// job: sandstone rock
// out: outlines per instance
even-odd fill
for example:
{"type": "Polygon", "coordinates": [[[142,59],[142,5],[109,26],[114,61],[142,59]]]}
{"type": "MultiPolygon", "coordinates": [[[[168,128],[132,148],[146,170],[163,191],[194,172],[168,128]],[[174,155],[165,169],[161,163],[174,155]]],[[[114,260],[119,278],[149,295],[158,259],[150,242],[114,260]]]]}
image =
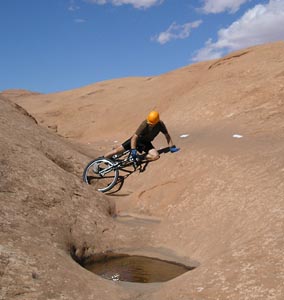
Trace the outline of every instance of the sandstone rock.
{"type": "MultiPolygon", "coordinates": [[[[221,59],[195,64],[157,77],[116,79],[98,83],[78,89],[49,95],[34,95],[2,92],[0,118],[1,182],[0,186],[1,206],[1,295],[3,299],[141,299],[146,300],[207,299],[235,299],[282,300],[284,296],[284,260],[283,256],[284,238],[284,83],[283,79],[284,57],[284,42],[279,42],[237,51],[221,59]],[[103,154],[112,147],[115,141],[122,142],[130,136],[152,108],[158,109],[180,151],[176,154],[164,153],[159,160],[148,165],[145,172],[129,176],[120,191],[112,195],[99,194],[81,182],[82,169],[90,159],[103,154]],[[72,258],[82,259],[86,256],[111,250],[136,251],[197,261],[199,265],[196,269],[161,285],[137,287],[112,282],[99,278],[79,266],[72,258]],[[127,222],[113,216],[126,215],[139,216],[127,222]],[[44,129],[51,124],[57,124],[57,134],[44,129]],[[26,109],[26,114],[3,96],[26,109]],[[235,133],[243,138],[234,138],[235,133]],[[188,138],[180,138],[186,133],[188,138]]],[[[162,136],[153,142],[158,149],[166,145],[162,136]]]]}

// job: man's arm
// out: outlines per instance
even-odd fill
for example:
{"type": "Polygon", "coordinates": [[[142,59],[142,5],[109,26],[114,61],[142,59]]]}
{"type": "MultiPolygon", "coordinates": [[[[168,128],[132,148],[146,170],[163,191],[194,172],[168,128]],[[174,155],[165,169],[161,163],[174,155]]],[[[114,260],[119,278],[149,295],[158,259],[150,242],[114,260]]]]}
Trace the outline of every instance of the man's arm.
{"type": "Polygon", "coordinates": [[[167,128],[164,122],[162,121],[160,121],[161,127],[161,131],[164,135],[167,141],[169,147],[173,147],[174,145],[170,135],[168,132],[167,128]]]}
{"type": "Polygon", "coordinates": [[[136,133],[132,136],[131,141],[131,149],[136,149],[138,137],[138,136],[136,133]]]}
{"type": "Polygon", "coordinates": [[[137,154],[137,148],[136,150],[138,135],[136,134],[134,134],[131,139],[131,154],[134,160],[135,158],[136,160],[137,154]]]}
{"type": "Polygon", "coordinates": [[[166,133],[165,135],[167,142],[169,146],[169,147],[173,147],[174,145],[172,141],[171,136],[170,137],[169,133],[166,133]]]}
{"type": "Polygon", "coordinates": [[[165,136],[168,143],[170,152],[172,153],[176,152],[180,150],[180,148],[178,148],[174,145],[170,136],[167,132],[165,135],[165,136]]]}

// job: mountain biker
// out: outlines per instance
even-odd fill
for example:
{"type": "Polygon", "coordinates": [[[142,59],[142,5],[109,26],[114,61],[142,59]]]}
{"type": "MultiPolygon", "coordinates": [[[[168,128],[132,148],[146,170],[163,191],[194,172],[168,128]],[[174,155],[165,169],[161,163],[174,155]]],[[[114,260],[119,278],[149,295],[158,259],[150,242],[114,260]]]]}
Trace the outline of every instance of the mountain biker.
{"type": "Polygon", "coordinates": [[[166,127],[164,123],[160,118],[158,111],[151,111],[148,115],[146,119],[140,125],[132,136],[119,146],[110,152],[106,153],[104,157],[109,158],[116,154],[120,154],[126,150],[131,150],[131,154],[134,159],[138,158],[137,152],[146,152],[145,159],[148,161],[152,161],[156,160],[160,158],[158,151],[153,146],[152,142],[159,133],[162,132],[166,138],[169,148],[172,153],[180,150],[174,145],[166,127]]]}

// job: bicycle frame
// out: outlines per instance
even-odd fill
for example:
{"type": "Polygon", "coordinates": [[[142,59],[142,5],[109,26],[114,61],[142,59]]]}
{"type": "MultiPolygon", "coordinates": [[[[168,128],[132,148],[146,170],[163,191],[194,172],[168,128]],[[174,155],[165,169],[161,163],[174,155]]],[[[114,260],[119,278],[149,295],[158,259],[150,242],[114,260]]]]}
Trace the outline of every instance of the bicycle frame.
{"type": "Polygon", "coordinates": [[[132,157],[130,149],[125,151],[110,158],[101,157],[96,159],[89,162],[85,168],[83,174],[83,181],[90,184],[93,179],[94,184],[100,182],[103,184],[96,190],[103,192],[108,191],[113,188],[116,184],[118,182],[125,178],[125,176],[120,176],[118,171],[122,171],[128,173],[127,177],[132,173],[136,171],[139,165],[140,169],[140,172],[142,172],[141,166],[141,162],[139,163],[132,157]],[[96,171],[92,168],[96,165],[96,171]],[[134,168],[129,170],[129,167],[134,168]]]}
{"type": "Polygon", "coordinates": [[[133,165],[133,166],[136,171],[137,165],[136,159],[133,158],[130,150],[127,150],[123,152],[123,153],[115,155],[111,158],[114,162],[114,167],[118,167],[116,168],[121,169],[124,167],[128,167],[127,166],[133,165]],[[121,157],[124,157],[122,160],[121,157]]]}
{"type": "Polygon", "coordinates": [[[133,158],[129,149],[123,152],[124,153],[114,155],[111,159],[114,163],[113,166],[111,166],[107,168],[100,171],[99,172],[100,175],[104,176],[108,173],[112,171],[114,169],[122,169],[125,167],[127,167],[133,165],[135,171],[137,168],[137,162],[133,158]],[[125,158],[121,159],[119,158],[123,157],[125,158]],[[125,155],[127,157],[124,157],[125,155]]]}

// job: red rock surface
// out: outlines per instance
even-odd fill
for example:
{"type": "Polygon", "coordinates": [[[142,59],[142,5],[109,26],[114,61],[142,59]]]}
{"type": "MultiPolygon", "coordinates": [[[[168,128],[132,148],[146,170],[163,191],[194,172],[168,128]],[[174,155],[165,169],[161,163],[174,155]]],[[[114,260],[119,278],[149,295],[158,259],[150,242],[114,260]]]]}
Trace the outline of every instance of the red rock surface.
{"type": "MultiPolygon", "coordinates": [[[[199,299],[244,299],[282,300],[284,296],[284,209],[284,42],[279,42],[245,49],[231,54],[221,59],[192,65],[157,77],[125,78],[101,82],[74,90],[51,94],[32,94],[28,92],[5,91],[0,94],[1,116],[1,182],[0,186],[1,206],[1,240],[0,257],[1,295],[3,299],[148,299],[154,300],[199,299]],[[181,148],[181,152],[162,154],[159,160],[150,164],[144,173],[130,175],[121,190],[112,196],[96,192],[82,182],[80,177],[87,161],[102,154],[129,137],[151,109],[158,109],[176,145],[181,148]],[[133,251],[161,256],[166,255],[178,260],[199,262],[196,269],[162,285],[131,287],[101,279],[76,264],[69,255],[71,245],[79,256],[108,250],[133,251]],[[136,216],[132,222],[119,221],[108,213],[114,209],[118,215],[136,216]],[[134,222],[140,218],[148,218],[148,222],[134,222]],[[23,107],[28,113],[13,104],[9,100],[23,107]],[[189,137],[181,138],[184,133],[189,137]]],[[[159,136],[154,143],[158,149],[166,146],[164,136],[159,136]]]]}

